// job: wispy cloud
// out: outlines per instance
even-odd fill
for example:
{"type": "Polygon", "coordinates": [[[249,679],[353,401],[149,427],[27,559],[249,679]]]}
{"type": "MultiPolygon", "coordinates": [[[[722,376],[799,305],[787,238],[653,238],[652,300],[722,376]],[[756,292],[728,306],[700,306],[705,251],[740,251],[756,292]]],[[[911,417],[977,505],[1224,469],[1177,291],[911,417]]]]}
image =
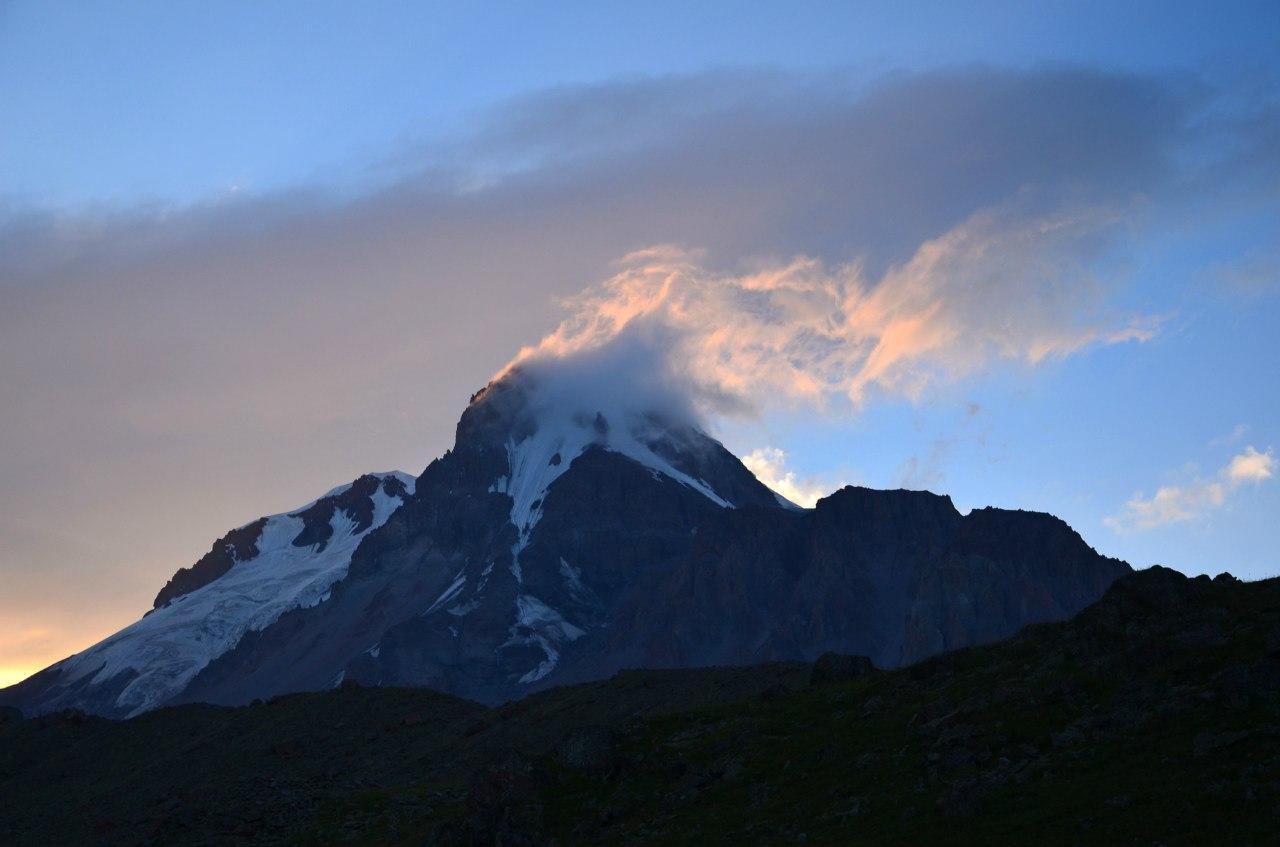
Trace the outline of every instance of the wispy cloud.
{"type": "Polygon", "coordinates": [[[1250,428],[1248,424],[1240,423],[1233,427],[1230,432],[1212,439],[1209,443],[1210,447],[1223,446],[1229,446],[1239,443],[1247,434],[1250,428]]]}
{"type": "Polygon", "coordinates": [[[1272,449],[1262,452],[1249,445],[1243,452],[1233,457],[1213,478],[1196,478],[1186,484],[1160,487],[1150,499],[1139,493],[1125,503],[1124,510],[1118,515],[1104,519],[1104,523],[1119,533],[1147,530],[1161,526],[1200,518],[1222,507],[1243,487],[1264,482],[1272,478],[1276,466],[1272,449]]]}

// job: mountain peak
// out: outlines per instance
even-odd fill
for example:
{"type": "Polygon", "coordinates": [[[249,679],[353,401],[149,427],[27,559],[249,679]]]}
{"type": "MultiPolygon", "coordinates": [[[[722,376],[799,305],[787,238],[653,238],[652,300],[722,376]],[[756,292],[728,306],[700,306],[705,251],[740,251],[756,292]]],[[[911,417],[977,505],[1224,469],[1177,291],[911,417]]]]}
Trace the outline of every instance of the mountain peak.
{"type": "Polygon", "coordinates": [[[601,678],[627,667],[682,667],[815,657],[825,651],[865,654],[884,667],[1012,633],[1029,622],[1063,618],[1097,598],[1128,566],[1099,556],[1061,522],[1023,513],[979,510],[962,517],[945,495],[847,487],[820,501],[814,510],[789,509],[654,379],[650,385],[629,385],[602,372],[519,365],[477,392],[459,419],[454,447],[414,479],[398,474],[365,475],[294,511],[257,520],[226,534],[196,566],[179,572],[143,620],[4,692],[0,699],[32,713],[74,707],[118,717],[177,702],[237,703],[356,680],[364,684],[425,686],[493,703],[554,685],[601,678]]]}
{"type": "Polygon", "coordinates": [[[507,469],[493,480],[489,490],[512,498],[511,520],[524,541],[541,515],[541,507],[552,484],[570,469],[577,458],[593,447],[616,453],[698,492],[722,509],[748,505],[778,507],[778,500],[727,450],[692,422],[675,416],[668,410],[638,406],[624,391],[599,394],[573,392],[541,372],[516,366],[475,394],[459,423],[455,450],[504,451],[507,469]]]}

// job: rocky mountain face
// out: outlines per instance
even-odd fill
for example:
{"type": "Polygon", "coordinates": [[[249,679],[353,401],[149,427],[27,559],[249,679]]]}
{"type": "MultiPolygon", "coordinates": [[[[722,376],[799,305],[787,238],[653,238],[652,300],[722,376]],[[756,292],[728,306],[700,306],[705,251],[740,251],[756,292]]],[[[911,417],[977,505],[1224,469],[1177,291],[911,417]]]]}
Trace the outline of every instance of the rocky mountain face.
{"type": "Polygon", "coordinates": [[[256,521],[229,534],[192,568],[179,571],[156,599],[157,608],[132,627],[0,694],[0,700],[33,714],[72,706],[111,716],[131,715],[162,704],[199,701],[234,705],[289,692],[327,689],[342,684],[424,686],[492,704],[555,685],[606,677],[625,667],[685,667],[812,659],[828,651],[868,655],[879,667],[894,667],[948,649],[1006,637],[1028,623],[1067,618],[1098,598],[1129,566],[1099,555],[1064,523],[1048,515],[987,508],[962,516],[946,497],[920,492],[844,488],[805,511],[776,496],[718,443],[690,425],[656,414],[636,415],[541,401],[536,376],[516,371],[476,395],[458,423],[455,446],[414,479],[393,475],[366,476],[296,512],[256,521]]]}

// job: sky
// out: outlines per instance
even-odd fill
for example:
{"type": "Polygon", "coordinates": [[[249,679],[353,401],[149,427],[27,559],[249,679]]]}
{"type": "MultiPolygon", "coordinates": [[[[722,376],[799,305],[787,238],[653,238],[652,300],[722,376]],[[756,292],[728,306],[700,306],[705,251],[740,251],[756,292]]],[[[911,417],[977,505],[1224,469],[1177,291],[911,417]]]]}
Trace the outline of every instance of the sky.
{"type": "Polygon", "coordinates": [[[806,503],[844,483],[947,492],[962,510],[988,505],[1054,512],[1101,552],[1145,565],[1256,579],[1280,573],[1280,483],[1274,463],[1280,420],[1280,7],[1273,3],[831,3],[573,4],[0,2],[0,651],[0,685],[15,681],[136,620],[175,569],[190,565],[232,526],[295,507],[368,470],[419,470],[447,448],[466,398],[517,355],[597,356],[637,383],[653,372],[677,384],[708,428],[778,490],[806,503]]]}

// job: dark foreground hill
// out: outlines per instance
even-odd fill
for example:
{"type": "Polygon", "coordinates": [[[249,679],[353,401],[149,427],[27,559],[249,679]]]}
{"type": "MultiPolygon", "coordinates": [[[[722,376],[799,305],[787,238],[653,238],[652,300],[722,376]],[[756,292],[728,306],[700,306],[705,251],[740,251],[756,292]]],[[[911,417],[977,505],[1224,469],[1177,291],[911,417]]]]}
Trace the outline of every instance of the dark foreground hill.
{"type": "Polygon", "coordinates": [[[946,654],[894,672],[870,672],[850,659],[714,669],[625,672],[605,681],[552,689],[494,709],[430,691],[350,687],[237,708],[191,705],[161,709],[121,723],[71,712],[0,724],[0,843],[9,844],[795,844],[1273,844],[1280,827],[1280,579],[1244,585],[1227,577],[1191,579],[1157,568],[1124,577],[1097,603],[1066,623],[1034,625],[1006,642],[946,654]]]}

